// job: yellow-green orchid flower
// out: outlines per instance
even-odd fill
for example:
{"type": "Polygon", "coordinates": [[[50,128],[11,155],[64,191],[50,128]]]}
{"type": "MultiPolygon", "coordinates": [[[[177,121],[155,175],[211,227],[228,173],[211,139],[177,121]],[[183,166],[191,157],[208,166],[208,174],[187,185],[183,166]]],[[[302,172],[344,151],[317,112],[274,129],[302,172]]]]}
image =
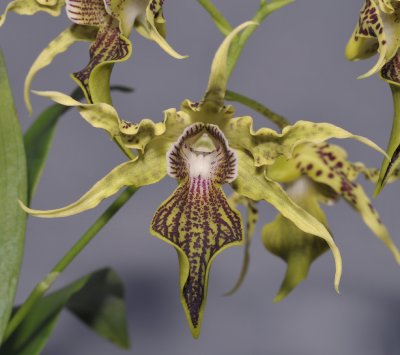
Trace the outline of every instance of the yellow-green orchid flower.
{"type": "MultiPolygon", "coordinates": [[[[394,244],[389,233],[381,221],[377,211],[373,207],[370,200],[362,187],[356,180],[361,172],[370,180],[376,182],[378,175],[377,169],[366,169],[362,163],[352,163],[347,160],[347,154],[341,147],[327,144],[316,144],[304,143],[295,148],[293,158],[288,160],[283,158],[278,158],[275,164],[268,167],[267,175],[274,180],[287,184],[287,193],[292,199],[327,227],[327,221],[324,213],[319,203],[332,204],[341,196],[350,206],[360,214],[365,223],[378,238],[382,240],[387,247],[392,253],[398,263],[400,263],[400,252],[394,244]]],[[[324,240],[314,238],[300,230],[283,216],[279,214],[275,221],[264,226],[262,234],[263,240],[267,249],[287,262],[287,271],[275,301],[281,300],[300,282],[307,277],[309,267],[314,260],[329,248],[324,240]]],[[[397,178],[393,176],[392,181],[397,178]]]]}
{"type": "Polygon", "coordinates": [[[20,15],[32,15],[38,12],[45,12],[53,16],[57,16],[60,14],[61,10],[65,3],[65,0],[14,0],[9,2],[5,9],[4,13],[0,17],[0,26],[2,26],[6,19],[8,12],[14,12],[20,15]]]}
{"type": "Polygon", "coordinates": [[[379,72],[380,77],[390,85],[392,92],[394,107],[394,115],[390,139],[386,151],[391,159],[383,161],[379,177],[376,188],[376,195],[380,191],[388,179],[399,163],[400,143],[400,60],[399,54],[400,42],[400,0],[366,0],[363,7],[360,12],[360,16],[355,29],[346,47],[346,57],[350,60],[358,60],[368,58],[379,52],[379,58],[376,64],[365,74],[359,77],[363,78],[379,72]]]}
{"type": "Polygon", "coordinates": [[[46,11],[58,16],[61,7],[65,4],[66,14],[74,24],[62,32],[40,53],[30,69],[26,78],[24,92],[25,100],[28,110],[32,111],[29,94],[32,81],[39,71],[50,64],[58,54],[65,52],[73,43],[80,41],[92,42],[89,52],[90,56],[89,62],[86,67],[72,75],[73,78],[83,90],[88,102],[111,102],[109,87],[109,82],[112,68],[114,63],[124,61],[129,58],[132,52],[132,44],[128,38],[133,28],[145,37],[158,43],[161,48],[175,58],[184,58],[173,49],[164,38],[165,34],[165,20],[163,14],[163,0],[67,0],[63,1],[51,0],[15,0],[8,5],[7,9],[26,14],[32,14],[40,10],[46,11]]]}
{"type": "Polygon", "coordinates": [[[22,207],[31,215],[48,218],[70,216],[95,207],[104,199],[113,195],[124,186],[139,187],[156,183],[168,175],[177,180],[178,186],[168,199],[160,205],[152,220],[151,233],[174,247],[177,251],[180,267],[180,296],[193,336],[198,338],[204,310],[210,266],[215,257],[226,248],[243,243],[242,226],[238,212],[230,206],[222,190],[222,184],[230,183],[237,193],[254,201],[263,200],[271,204],[286,218],[294,223],[300,230],[324,240],[332,251],[336,268],[334,286],[338,289],[342,268],[340,253],[330,234],[323,224],[290,199],[281,186],[266,174],[266,168],[283,156],[287,159],[292,158],[293,150],[301,143],[308,142],[318,144],[332,138],[353,138],[383,153],[381,149],[369,140],[327,123],[316,123],[301,121],[287,127],[280,133],[266,127],[254,132],[252,117],[234,117],[233,107],[223,105],[228,77],[227,64],[230,45],[234,37],[243,29],[255,23],[249,22],[238,27],[228,35],[218,50],[212,64],[208,87],[203,100],[199,102],[184,101],[179,111],[172,109],[165,110],[163,122],[155,123],[147,118],[136,124],[120,119],[115,109],[107,103],[84,104],[58,92],[44,92],[39,94],[64,105],[75,106],[85,120],[95,127],[105,130],[112,137],[119,137],[125,146],[137,150],[136,158],[118,166],[94,185],[77,201],[60,209],[44,211],[22,207]]]}

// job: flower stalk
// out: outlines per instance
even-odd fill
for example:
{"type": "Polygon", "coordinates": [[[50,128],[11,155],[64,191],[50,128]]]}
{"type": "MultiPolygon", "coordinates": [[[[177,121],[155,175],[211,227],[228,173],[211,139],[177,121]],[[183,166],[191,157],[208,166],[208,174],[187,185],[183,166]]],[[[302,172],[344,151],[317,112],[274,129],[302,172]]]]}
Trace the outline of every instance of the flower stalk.
{"type": "Polygon", "coordinates": [[[232,101],[240,103],[250,108],[259,113],[282,129],[291,124],[286,118],[279,114],[278,114],[262,104],[261,103],[246,96],[230,90],[226,91],[225,99],[228,101],[232,101]]]}

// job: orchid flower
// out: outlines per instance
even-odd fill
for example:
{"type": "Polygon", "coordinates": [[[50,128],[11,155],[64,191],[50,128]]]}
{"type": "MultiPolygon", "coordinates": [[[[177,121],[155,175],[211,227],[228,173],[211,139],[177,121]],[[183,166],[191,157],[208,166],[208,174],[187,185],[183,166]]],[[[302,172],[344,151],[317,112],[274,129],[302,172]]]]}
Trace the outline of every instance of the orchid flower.
{"type": "MultiPolygon", "coordinates": [[[[325,143],[317,144],[304,143],[295,148],[293,158],[288,160],[279,157],[273,166],[268,167],[267,176],[287,185],[286,192],[291,198],[328,228],[327,220],[323,211],[320,206],[321,202],[332,206],[340,196],[356,211],[360,214],[364,222],[370,229],[387,247],[393,255],[396,261],[400,264],[400,253],[370,200],[363,188],[356,180],[359,174],[363,173],[368,179],[376,182],[378,175],[376,170],[368,169],[361,163],[352,163],[347,160],[347,153],[341,147],[325,143]]],[[[309,267],[314,260],[328,249],[328,245],[323,240],[314,238],[300,230],[283,216],[279,214],[273,222],[264,226],[262,233],[262,238],[265,246],[269,251],[285,260],[288,264],[286,274],[275,300],[278,301],[282,299],[300,282],[307,277],[309,267]]]]}
{"type": "Polygon", "coordinates": [[[38,93],[66,106],[75,106],[85,120],[95,127],[105,130],[112,137],[119,136],[126,147],[137,150],[136,158],[121,164],[96,183],[77,201],[63,208],[52,210],[37,210],[22,206],[31,215],[48,218],[70,216],[96,207],[102,200],[115,194],[124,186],[140,187],[157,183],[167,175],[177,180],[178,186],[156,211],[151,224],[151,233],[176,248],[180,266],[180,298],[193,335],[198,338],[206,300],[208,279],[212,260],[226,248],[243,243],[243,228],[239,212],[230,205],[222,189],[224,184],[230,184],[238,194],[254,201],[265,201],[271,204],[286,218],[304,232],[325,241],[332,252],[336,267],[334,286],[338,290],[342,267],[340,252],[326,227],[291,199],[279,184],[266,174],[267,168],[280,159],[291,159],[296,146],[306,142],[318,144],[332,138],[353,138],[384,154],[382,150],[371,141],[330,124],[301,121],[287,127],[280,133],[268,128],[253,131],[253,119],[248,116],[234,118],[234,107],[223,105],[228,77],[227,63],[230,45],[235,36],[243,29],[256,23],[248,22],[239,26],[228,35],[217,51],[212,64],[208,86],[202,102],[183,101],[180,110],[166,109],[163,122],[155,123],[147,118],[136,124],[121,119],[115,109],[107,103],[83,104],[66,95],[55,92],[38,93]]]}
{"type": "MultiPolygon", "coordinates": [[[[88,102],[111,102],[109,83],[112,68],[114,63],[125,61],[130,57],[132,50],[132,44],[128,38],[133,27],[145,37],[158,43],[161,48],[175,58],[184,58],[173,49],[164,38],[165,34],[165,20],[163,14],[163,0],[65,0],[66,12],[73,25],[65,30],[54,39],[50,43],[39,55],[30,69],[25,81],[24,95],[26,104],[30,113],[32,109],[29,96],[31,84],[37,72],[49,65],[57,55],[64,52],[73,44],[78,41],[87,41],[92,42],[89,52],[90,59],[86,67],[71,76],[83,90],[88,102]]],[[[31,13],[32,3],[44,3],[46,1],[23,0],[8,4],[14,9],[16,8],[25,13],[31,13]]],[[[65,2],[50,0],[58,10],[65,2]]]]}
{"type": "MultiPolygon", "coordinates": [[[[373,183],[378,182],[379,172],[376,168],[366,168],[364,164],[360,162],[351,163],[347,159],[347,153],[341,147],[324,143],[315,144],[305,143],[299,145],[294,149],[292,158],[280,157],[266,169],[266,175],[273,180],[286,185],[286,192],[291,199],[313,216],[329,229],[327,219],[319,204],[333,205],[341,196],[355,210],[360,214],[364,222],[378,238],[382,240],[393,255],[396,261],[400,264],[400,253],[363,188],[356,180],[360,174],[373,183]]],[[[262,237],[265,247],[272,253],[281,258],[288,264],[286,274],[279,291],[274,301],[278,302],[284,298],[302,281],[306,278],[312,262],[319,256],[329,249],[325,241],[308,234],[298,228],[280,213],[273,222],[265,225],[262,232],[262,237]]],[[[233,206],[242,205],[246,206],[247,216],[244,258],[239,278],[232,290],[226,294],[230,295],[237,291],[245,279],[250,259],[250,245],[254,231],[255,224],[259,218],[254,202],[235,193],[231,198],[233,206]]],[[[397,168],[390,177],[388,182],[398,181],[400,172],[397,168]]]]}
{"type": "Polygon", "coordinates": [[[379,52],[379,57],[375,65],[365,74],[359,77],[364,78],[379,72],[380,77],[389,84],[392,91],[394,106],[394,115],[390,139],[386,151],[391,159],[383,161],[375,192],[377,195],[399,163],[400,149],[400,54],[399,50],[400,46],[400,24],[399,20],[400,12],[400,0],[366,0],[360,12],[360,16],[358,22],[346,48],[346,57],[350,60],[358,60],[368,58],[379,52]]]}

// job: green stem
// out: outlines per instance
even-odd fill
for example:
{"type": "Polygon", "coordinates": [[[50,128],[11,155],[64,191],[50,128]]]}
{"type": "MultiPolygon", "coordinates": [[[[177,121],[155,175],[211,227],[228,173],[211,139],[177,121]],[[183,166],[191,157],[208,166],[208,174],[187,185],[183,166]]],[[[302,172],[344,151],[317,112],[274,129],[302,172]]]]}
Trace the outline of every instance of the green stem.
{"type": "Polygon", "coordinates": [[[258,102],[248,97],[232,91],[228,90],[227,89],[225,99],[228,101],[233,101],[238,102],[254,110],[273,122],[282,129],[291,123],[284,117],[274,112],[265,106],[258,102]]]}
{"type": "Polygon", "coordinates": [[[97,234],[131,197],[137,190],[129,186],[122,193],[88,229],[56,265],[51,271],[41,282],[37,284],[21,307],[17,311],[13,316],[8,324],[4,337],[3,342],[5,342],[21,323],[35,305],[45,293],[54,283],[60,275],[82,251],[97,234]]]}
{"type": "Polygon", "coordinates": [[[229,23],[224,17],[221,13],[210,0],[198,0],[199,4],[208,12],[214,21],[215,24],[220,31],[224,36],[227,36],[233,29],[232,27],[229,23]]]}
{"type": "MultiPolygon", "coordinates": [[[[230,76],[243,50],[244,46],[256,29],[258,27],[252,26],[244,30],[237,40],[232,44],[229,57],[228,66],[228,77],[230,76]]],[[[260,24],[266,19],[268,15],[277,10],[293,2],[295,0],[275,0],[271,2],[267,3],[263,0],[261,0],[260,3],[259,9],[255,15],[251,20],[260,24]]]]}

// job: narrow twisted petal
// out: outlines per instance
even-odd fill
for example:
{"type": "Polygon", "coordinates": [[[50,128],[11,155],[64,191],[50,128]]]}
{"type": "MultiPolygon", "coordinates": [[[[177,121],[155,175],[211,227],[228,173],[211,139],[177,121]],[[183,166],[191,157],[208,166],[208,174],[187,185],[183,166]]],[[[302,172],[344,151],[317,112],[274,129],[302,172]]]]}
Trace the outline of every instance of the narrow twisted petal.
{"type": "Polygon", "coordinates": [[[64,0],[13,0],[8,3],[4,12],[0,17],[0,27],[4,24],[8,12],[14,12],[20,15],[32,15],[38,12],[45,12],[53,16],[57,16],[60,14],[61,10],[65,3],[64,0]]]}
{"type": "Polygon", "coordinates": [[[285,127],[280,133],[268,128],[262,128],[257,131],[253,131],[253,119],[248,116],[232,119],[224,128],[224,133],[231,144],[233,148],[241,149],[249,152],[253,155],[256,166],[270,165],[274,163],[277,158],[283,155],[288,159],[292,157],[293,152],[297,145],[305,142],[320,143],[332,138],[343,139],[352,138],[370,147],[386,156],[386,153],[378,146],[370,140],[364,137],[353,134],[337,126],[327,123],[317,123],[305,121],[298,121],[293,125],[285,127]]]}
{"type": "MultiPolygon", "coordinates": [[[[148,37],[152,40],[156,42],[164,51],[173,57],[179,59],[183,59],[188,57],[180,54],[173,49],[163,36],[163,33],[165,36],[165,30],[163,27],[164,22],[165,22],[162,11],[162,7],[164,0],[150,0],[146,10],[146,21],[142,24],[141,28],[145,29],[145,31],[140,31],[141,33],[146,32],[148,37]],[[161,29],[161,33],[159,32],[161,29]]],[[[140,17],[137,22],[140,23],[140,17]]]]}
{"type": "Polygon", "coordinates": [[[342,261],[340,252],[329,232],[324,225],[290,199],[280,185],[266,177],[262,168],[255,167],[252,158],[242,151],[238,150],[237,152],[239,160],[239,170],[238,177],[233,185],[234,189],[240,194],[249,198],[255,201],[263,200],[273,205],[283,216],[291,221],[301,230],[306,233],[323,239],[327,243],[331,250],[335,261],[336,273],[335,271],[334,285],[336,290],[338,291],[342,270],[342,261]]]}
{"type": "Polygon", "coordinates": [[[152,220],[151,231],[154,235],[174,246],[178,253],[180,268],[180,281],[181,299],[192,333],[195,338],[199,337],[201,323],[206,300],[209,272],[212,262],[216,256],[226,248],[241,243],[243,231],[240,217],[237,211],[231,208],[220,185],[233,180],[237,173],[237,161],[235,153],[229,148],[221,132],[216,126],[200,124],[195,124],[186,129],[179,140],[171,149],[168,154],[168,171],[169,175],[179,180],[179,186],[174,192],[157,210],[152,220]]]}
{"type": "Polygon", "coordinates": [[[53,210],[37,210],[31,209],[21,204],[21,207],[28,213],[35,216],[45,218],[53,218],[71,216],[88,210],[96,207],[102,200],[115,194],[124,186],[139,187],[156,183],[166,176],[166,167],[165,156],[167,149],[166,145],[159,142],[155,142],[147,147],[146,154],[135,160],[128,161],[116,167],[112,171],[90,188],[88,192],[75,202],[65,207],[53,210]]]}
{"type": "Polygon", "coordinates": [[[25,80],[24,87],[24,96],[26,105],[31,115],[32,113],[32,108],[29,95],[32,82],[34,78],[40,70],[51,64],[55,57],[64,52],[73,44],[80,41],[92,41],[96,38],[97,30],[96,28],[92,27],[77,25],[73,25],[72,27],[68,28],[62,32],[48,44],[48,46],[41,52],[32,65],[25,80]]]}
{"type": "Polygon", "coordinates": [[[58,92],[46,91],[48,92],[40,92],[36,91],[35,93],[41,96],[46,97],[62,105],[76,107],[83,118],[94,127],[105,130],[112,138],[116,137],[120,137],[123,144],[128,148],[137,149],[144,153],[146,146],[152,141],[159,138],[166,144],[175,142],[181,134],[185,127],[191,123],[191,118],[185,113],[171,109],[164,111],[164,118],[163,122],[155,123],[149,119],[143,119],[137,124],[121,119],[113,106],[105,103],[85,104],[75,100],[69,96],[58,92]]]}

